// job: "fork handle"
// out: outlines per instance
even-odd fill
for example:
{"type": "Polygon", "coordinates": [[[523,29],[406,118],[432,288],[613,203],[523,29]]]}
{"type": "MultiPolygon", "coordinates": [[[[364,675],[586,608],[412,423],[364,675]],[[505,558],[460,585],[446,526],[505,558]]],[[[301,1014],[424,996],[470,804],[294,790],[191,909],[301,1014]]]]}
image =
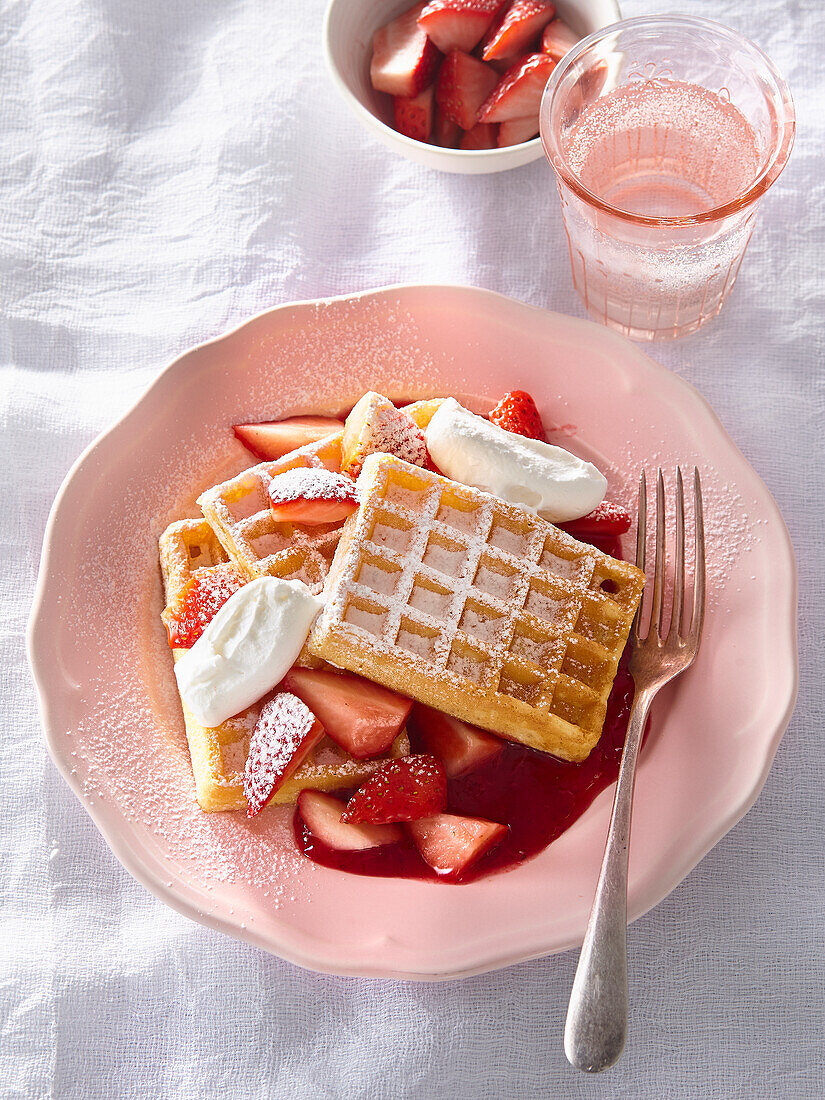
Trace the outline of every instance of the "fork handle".
{"type": "Polygon", "coordinates": [[[626,951],[628,855],[635,770],[643,730],[653,695],[650,691],[643,690],[637,693],[630,716],[599,879],[571,992],[564,1034],[565,1054],[572,1065],[586,1072],[599,1072],[614,1064],[621,1055],[626,1040],[628,1008],[627,955],[626,951]]]}

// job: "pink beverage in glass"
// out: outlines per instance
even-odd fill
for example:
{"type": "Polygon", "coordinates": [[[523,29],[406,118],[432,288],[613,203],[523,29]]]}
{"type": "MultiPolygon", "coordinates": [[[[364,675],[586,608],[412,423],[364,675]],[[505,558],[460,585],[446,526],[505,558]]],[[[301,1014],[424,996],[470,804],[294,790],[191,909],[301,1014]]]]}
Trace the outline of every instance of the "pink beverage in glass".
{"type": "Polygon", "coordinates": [[[734,282],[752,231],[758,201],[786,164],[793,138],[793,108],[787,88],[768,60],[755,46],[718,24],[698,19],[664,17],[625,21],[585,39],[558,65],[544,94],[541,117],[543,143],[558,180],[575,284],[592,316],[636,339],[675,337],[691,332],[720,310],[734,282]]]}

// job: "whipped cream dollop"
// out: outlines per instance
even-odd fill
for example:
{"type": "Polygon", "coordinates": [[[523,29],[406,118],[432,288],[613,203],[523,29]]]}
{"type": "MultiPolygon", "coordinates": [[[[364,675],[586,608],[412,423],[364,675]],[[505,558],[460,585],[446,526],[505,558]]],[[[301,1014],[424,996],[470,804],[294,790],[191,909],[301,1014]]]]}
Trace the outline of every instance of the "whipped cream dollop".
{"type": "Polygon", "coordinates": [[[587,515],[605,498],[607,480],[595,466],[558,447],[509,432],[464,408],[454,398],[447,398],[432,418],[425,432],[428,451],[437,467],[452,479],[479,488],[499,498],[538,514],[553,523],[566,522],[587,515]]]}
{"type": "Polygon", "coordinates": [[[264,576],[247,583],[227,600],[192,647],[175,663],[175,673],[182,699],[198,722],[207,727],[214,727],[251,705],[280,682],[299,655],[314,619],[322,604],[303,582],[264,576]]]}

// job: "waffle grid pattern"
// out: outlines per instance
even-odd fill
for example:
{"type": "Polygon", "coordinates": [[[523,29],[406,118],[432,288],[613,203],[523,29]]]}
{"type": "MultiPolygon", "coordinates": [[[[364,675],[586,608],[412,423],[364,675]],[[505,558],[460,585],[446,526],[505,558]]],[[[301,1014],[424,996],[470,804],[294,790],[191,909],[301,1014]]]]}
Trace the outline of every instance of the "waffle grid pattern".
{"type": "Polygon", "coordinates": [[[340,537],[341,523],[311,526],[276,523],[270,510],[268,487],[273,478],[288,470],[303,467],[340,471],[342,433],[338,432],[322,440],[290,453],[277,461],[261,463],[206,491],[197,501],[230,558],[250,579],[264,575],[301,580],[316,594],[321,590],[340,537]]]}
{"type": "MultiPolygon", "coordinates": [[[[277,523],[270,512],[268,487],[273,478],[289,469],[307,467],[340,471],[342,459],[341,449],[344,430],[294,451],[273,462],[261,463],[204,492],[197,501],[230,558],[250,579],[262,575],[301,580],[316,594],[321,591],[338,544],[343,524],[311,526],[277,523]]],[[[441,403],[439,399],[413,403],[403,410],[423,429],[441,403]]]]}
{"type": "MultiPolygon", "coordinates": [[[[181,701],[198,802],[202,809],[209,812],[244,809],[243,776],[251,736],[260,712],[260,705],[255,705],[214,728],[203,727],[181,701]]],[[[190,518],[171,524],[158,541],[167,607],[171,604],[195,571],[212,568],[228,559],[208,522],[190,518]]],[[[356,760],[328,739],[324,739],[315,751],[273,797],[272,804],[292,803],[302,789],[310,788],[327,791],[359,786],[384,760],[379,759],[365,761],[356,760]]],[[[409,741],[403,730],[390,749],[389,757],[403,756],[409,752],[409,741]]],[[[175,662],[185,650],[172,650],[175,662]]]]}
{"type": "Polygon", "coordinates": [[[385,455],[370,457],[361,478],[361,509],[347,523],[326,591],[326,607],[308,644],[312,653],[483,727],[568,759],[584,759],[600,735],[610,690],[642,589],[643,576],[637,569],[581,543],[536,516],[483,493],[385,455]]]}

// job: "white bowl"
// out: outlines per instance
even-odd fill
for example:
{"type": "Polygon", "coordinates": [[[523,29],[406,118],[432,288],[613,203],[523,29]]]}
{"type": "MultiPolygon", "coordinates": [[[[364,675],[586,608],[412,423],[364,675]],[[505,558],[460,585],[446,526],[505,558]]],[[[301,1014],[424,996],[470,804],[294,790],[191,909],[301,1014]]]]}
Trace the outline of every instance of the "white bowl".
{"type": "MultiPolygon", "coordinates": [[[[444,171],[465,174],[493,173],[520,166],[540,158],[543,154],[539,137],[514,146],[490,150],[464,150],[443,148],[414,140],[399,133],[389,125],[389,97],[372,89],[369,77],[374,32],[411,6],[414,0],[330,0],[325,17],[324,41],[327,63],[334,81],[356,115],[386,145],[412,161],[444,171]]],[[[618,0],[557,0],[557,14],[583,37],[621,19],[618,0]]]]}

